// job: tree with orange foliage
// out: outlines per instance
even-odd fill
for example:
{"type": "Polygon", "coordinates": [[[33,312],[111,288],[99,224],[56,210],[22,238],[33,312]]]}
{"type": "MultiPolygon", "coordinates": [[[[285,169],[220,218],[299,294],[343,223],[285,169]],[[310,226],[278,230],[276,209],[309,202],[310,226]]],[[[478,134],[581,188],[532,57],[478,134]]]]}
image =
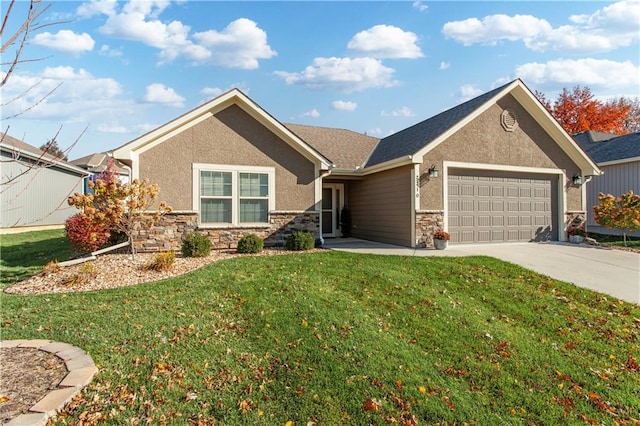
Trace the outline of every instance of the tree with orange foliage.
{"type": "Polygon", "coordinates": [[[110,231],[122,232],[127,235],[132,256],[135,256],[134,233],[138,227],[149,227],[155,224],[163,215],[171,212],[172,208],[162,201],[156,211],[148,211],[158,196],[159,190],[158,184],[150,184],[148,179],[141,181],[137,179],[130,183],[121,183],[115,173],[113,160],[110,159],[106,171],[97,178],[95,182],[88,182],[93,193],[87,194],[76,193],[68,199],[68,204],[81,210],[81,217],[110,231]]]}
{"type": "Polygon", "coordinates": [[[564,129],[571,135],[586,131],[595,131],[620,135],[630,133],[633,129],[632,116],[634,101],[624,98],[618,98],[603,102],[595,99],[589,87],[575,86],[571,92],[565,87],[553,104],[540,92],[535,93],[539,100],[564,129]]]}

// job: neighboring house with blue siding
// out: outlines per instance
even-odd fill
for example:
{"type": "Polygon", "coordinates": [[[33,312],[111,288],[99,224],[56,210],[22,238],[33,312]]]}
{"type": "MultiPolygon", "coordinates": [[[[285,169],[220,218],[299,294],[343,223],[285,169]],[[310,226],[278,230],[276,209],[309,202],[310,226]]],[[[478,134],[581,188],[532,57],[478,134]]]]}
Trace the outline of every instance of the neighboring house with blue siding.
{"type": "Polygon", "coordinates": [[[602,227],[593,220],[593,206],[599,205],[598,193],[611,194],[617,196],[632,190],[636,194],[640,194],[640,133],[634,133],[621,136],[599,132],[587,131],[573,136],[574,139],[597,164],[604,173],[599,176],[595,176],[586,184],[587,202],[587,227],[590,232],[619,235],[621,231],[602,227]]]}
{"type": "Polygon", "coordinates": [[[0,229],[37,226],[62,225],[69,216],[77,213],[77,209],[67,204],[67,198],[77,192],[82,193],[84,180],[90,173],[65,161],[48,154],[39,149],[6,134],[0,133],[0,229]]]}

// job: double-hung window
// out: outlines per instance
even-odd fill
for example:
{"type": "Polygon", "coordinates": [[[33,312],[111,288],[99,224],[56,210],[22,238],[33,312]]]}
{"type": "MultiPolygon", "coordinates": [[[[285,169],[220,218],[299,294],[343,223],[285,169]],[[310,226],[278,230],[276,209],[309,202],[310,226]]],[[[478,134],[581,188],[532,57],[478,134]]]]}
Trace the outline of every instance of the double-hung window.
{"type": "Polygon", "coordinates": [[[274,210],[275,168],[267,167],[233,166],[223,165],[194,164],[193,171],[195,185],[194,192],[194,209],[199,211],[201,224],[222,225],[240,225],[267,224],[269,220],[269,211],[274,210]]]}

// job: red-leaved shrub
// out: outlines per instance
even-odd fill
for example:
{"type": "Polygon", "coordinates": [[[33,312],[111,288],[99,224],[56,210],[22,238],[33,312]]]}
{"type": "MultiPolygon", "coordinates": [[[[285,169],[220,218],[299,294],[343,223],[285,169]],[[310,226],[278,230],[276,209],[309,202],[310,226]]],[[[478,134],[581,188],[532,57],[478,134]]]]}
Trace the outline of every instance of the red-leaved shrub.
{"type": "Polygon", "coordinates": [[[75,250],[82,253],[95,251],[109,241],[110,233],[103,225],[95,223],[79,213],[68,218],[65,222],[65,234],[71,245],[75,250]]]}

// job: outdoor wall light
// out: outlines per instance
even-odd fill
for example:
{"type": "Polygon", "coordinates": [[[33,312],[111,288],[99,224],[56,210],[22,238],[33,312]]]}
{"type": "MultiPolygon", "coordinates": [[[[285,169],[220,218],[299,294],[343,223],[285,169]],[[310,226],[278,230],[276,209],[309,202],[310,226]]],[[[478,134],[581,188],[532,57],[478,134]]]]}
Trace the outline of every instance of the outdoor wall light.
{"type": "Polygon", "coordinates": [[[439,171],[434,164],[428,170],[428,176],[431,178],[438,178],[439,174],[439,171]]]}
{"type": "Polygon", "coordinates": [[[578,186],[582,184],[582,176],[579,174],[577,174],[573,176],[572,180],[574,185],[578,186]]]}

